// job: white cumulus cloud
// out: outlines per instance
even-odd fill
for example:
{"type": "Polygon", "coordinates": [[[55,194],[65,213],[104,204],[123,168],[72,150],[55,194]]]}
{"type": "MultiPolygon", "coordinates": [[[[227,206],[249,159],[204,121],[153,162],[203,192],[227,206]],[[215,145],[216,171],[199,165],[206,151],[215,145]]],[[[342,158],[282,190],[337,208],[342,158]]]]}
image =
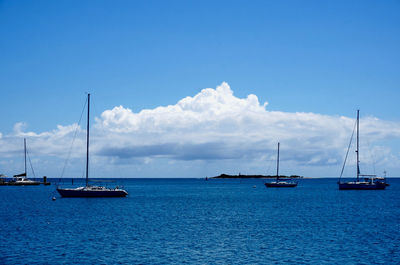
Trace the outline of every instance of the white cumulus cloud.
{"type": "MultiPolygon", "coordinates": [[[[201,90],[196,96],[184,98],[174,105],[160,107],[145,110],[135,113],[128,108],[121,106],[103,112],[101,116],[97,121],[97,125],[110,140],[98,146],[97,150],[100,155],[124,158],[137,157],[163,157],[180,160],[215,159],[232,159],[255,158],[267,153],[272,153],[279,140],[287,153],[286,158],[302,164],[313,165],[335,164],[341,162],[343,155],[354,125],[354,118],[322,115],[313,113],[291,113],[266,110],[267,103],[260,103],[256,95],[249,95],[245,98],[236,97],[228,84],[224,82],[215,89],[209,88],[201,90]]],[[[360,125],[364,128],[361,136],[368,136],[370,142],[393,137],[400,137],[400,124],[393,122],[384,121],[371,117],[363,118],[360,125]]]]}
{"type": "MultiPolygon", "coordinates": [[[[307,169],[326,167],[335,167],[339,172],[355,122],[354,117],[332,116],[313,113],[269,111],[267,102],[259,102],[258,96],[251,94],[244,98],[236,97],[228,84],[224,82],[216,88],[207,88],[200,91],[197,95],[185,97],[173,105],[163,106],[152,109],[145,109],[136,113],[124,106],[117,106],[112,109],[104,111],[96,120],[95,125],[91,132],[91,149],[94,156],[93,163],[97,161],[103,166],[131,165],[148,167],[147,173],[152,171],[159,173],[157,166],[162,164],[165,168],[177,166],[191,173],[191,166],[199,170],[204,167],[204,162],[211,164],[216,168],[240,170],[244,168],[250,170],[254,166],[252,173],[267,173],[259,170],[264,169],[266,161],[275,159],[277,141],[281,142],[281,156],[284,163],[291,166],[296,175],[296,168],[302,168],[302,174],[307,173],[307,169]]],[[[4,158],[14,157],[21,152],[23,137],[28,138],[30,148],[40,157],[51,157],[66,158],[75,133],[77,133],[75,148],[71,156],[76,158],[84,156],[84,130],[76,124],[64,126],[59,125],[52,131],[38,133],[26,131],[25,123],[17,123],[12,134],[6,135],[0,133],[0,156],[4,158]]],[[[384,166],[392,161],[399,161],[398,152],[394,154],[389,146],[379,145],[380,140],[396,139],[400,138],[400,124],[371,117],[362,117],[361,122],[361,138],[369,141],[362,141],[362,150],[369,148],[375,153],[372,160],[365,151],[361,153],[363,161],[373,161],[384,166]]],[[[223,172],[210,172],[218,174],[223,172]]]]}

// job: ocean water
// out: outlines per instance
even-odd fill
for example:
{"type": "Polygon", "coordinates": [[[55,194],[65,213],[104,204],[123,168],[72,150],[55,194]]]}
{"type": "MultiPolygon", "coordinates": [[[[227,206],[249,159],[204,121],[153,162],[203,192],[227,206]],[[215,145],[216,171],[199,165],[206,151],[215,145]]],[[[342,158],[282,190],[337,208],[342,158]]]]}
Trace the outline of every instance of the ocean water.
{"type": "Polygon", "coordinates": [[[127,198],[60,198],[55,191],[55,186],[19,187],[0,186],[0,264],[400,264],[400,179],[389,179],[390,186],[384,191],[339,191],[335,179],[308,179],[300,180],[298,187],[283,189],[265,188],[262,180],[231,180],[169,179],[127,179],[116,181],[130,193],[127,198]],[[50,200],[54,196],[58,198],[54,201],[50,200]]]}

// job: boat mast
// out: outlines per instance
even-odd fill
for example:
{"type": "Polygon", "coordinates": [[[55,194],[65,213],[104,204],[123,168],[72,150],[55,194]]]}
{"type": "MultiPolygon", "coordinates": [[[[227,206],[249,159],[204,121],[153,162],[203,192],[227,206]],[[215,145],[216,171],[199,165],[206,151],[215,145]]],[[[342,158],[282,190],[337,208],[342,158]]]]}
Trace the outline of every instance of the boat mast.
{"type": "Polygon", "coordinates": [[[88,103],[87,120],[87,146],[86,163],[86,186],[88,186],[88,174],[89,156],[89,126],[90,108],[90,92],[88,95],[88,103]]]}
{"type": "Polygon", "coordinates": [[[27,171],[26,156],[26,138],[24,138],[24,172],[26,178],[27,176],[27,171]]]}
{"type": "Polygon", "coordinates": [[[279,179],[279,155],[280,143],[278,142],[277,157],[277,179],[279,179]]]}
{"type": "Polygon", "coordinates": [[[359,180],[360,171],[359,168],[359,161],[360,163],[359,158],[359,110],[357,110],[357,151],[356,149],[357,157],[357,183],[359,180]]]}

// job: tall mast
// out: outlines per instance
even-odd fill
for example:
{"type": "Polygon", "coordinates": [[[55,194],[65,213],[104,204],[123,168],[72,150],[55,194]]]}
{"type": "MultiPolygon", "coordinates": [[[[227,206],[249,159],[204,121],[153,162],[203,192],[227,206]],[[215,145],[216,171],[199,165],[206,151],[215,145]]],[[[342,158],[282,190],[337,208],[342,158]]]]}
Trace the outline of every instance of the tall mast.
{"type": "Polygon", "coordinates": [[[90,108],[90,92],[88,95],[88,103],[87,120],[87,146],[86,163],[86,186],[88,186],[88,175],[89,157],[89,126],[90,108]]]}
{"type": "Polygon", "coordinates": [[[277,159],[277,179],[279,179],[279,154],[280,144],[278,141],[277,159]]]}
{"type": "Polygon", "coordinates": [[[27,175],[27,171],[26,156],[26,138],[24,138],[24,168],[25,178],[27,175]]]}
{"type": "Polygon", "coordinates": [[[357,110],[357,151],[356,149],[357,157],[357,181],[359,181],[360,170],[359,169],[359,161],[360,163],[359,158],[359,110],[357,110]]]}

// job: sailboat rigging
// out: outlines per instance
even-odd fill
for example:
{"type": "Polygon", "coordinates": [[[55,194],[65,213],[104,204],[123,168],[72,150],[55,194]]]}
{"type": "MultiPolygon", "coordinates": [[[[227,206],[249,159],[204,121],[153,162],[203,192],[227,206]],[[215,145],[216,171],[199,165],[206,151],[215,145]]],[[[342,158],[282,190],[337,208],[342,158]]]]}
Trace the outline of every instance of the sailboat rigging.
{"type": "Polygon", "coordinates": [[[24,137],[24,173],[18,174],[13,176],[13,180],[12,180],[6,184],[13,186],[17,186],[36,185],[40,185],[40,182],[38,181],[31,180],[27,178],[27,155],[26,140],[24,137]]]}
{"type": "Polygon", "coordinates": [[[279,158],[280,144],[278,141],[277,156],[277,169],[276,180],[272,182],[268,182],[263,184],[267,187],[295,187],[297,186],[297,182],[289,181],[284,181],[279,179],[279,158]]]}
{"type": "MultiPolygon", "coordinates": [[[[356,181],[342,182],[341,179],[343,172],[344,167],[347,159],[348,149],[345,159],[342,170],[341,175],[338,182],[339,190],[381,190],[385,189],[388,185],[386,182],[386,178],[378,177],[376,175],[372,175],[360,174],[360,170],[359,163],[360,165],[359,154],[359,110],[357,110],[356,133],[356,160],[356,181]],[[360,177],[364,177],[364,179],[360,181],[360,177]]],[[[350,147],[351,141],[353,137],[351,138],[348,150],[350,147]]]]}
{"type": "Polygon", "coordinates": [[[129,194],[123,189],[117,187],[113,189],[108,188],[100,186],[95,186],[89,185],[89,133],[90,125],[89,127],[90,111],[90,94],[88,94],[88,99],[87,120],[86,143],[86,185],[81,187],[75,188],[62,188],[58,187],[57,190],[59,194],[63,197],[124,197],[129,194]]]}

